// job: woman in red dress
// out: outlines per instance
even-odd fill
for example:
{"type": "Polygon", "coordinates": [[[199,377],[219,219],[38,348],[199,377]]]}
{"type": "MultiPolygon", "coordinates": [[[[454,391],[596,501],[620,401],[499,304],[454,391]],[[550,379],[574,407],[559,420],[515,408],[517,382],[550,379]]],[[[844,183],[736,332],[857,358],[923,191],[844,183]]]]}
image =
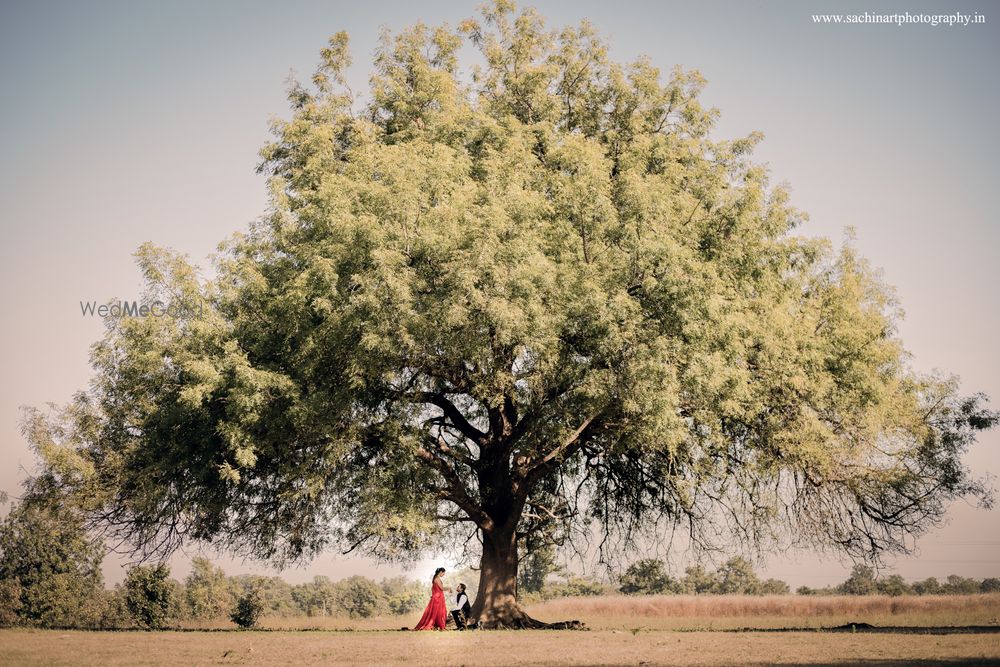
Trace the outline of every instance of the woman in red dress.
{"type": "Polygon", "coordinates": [[[441,579],[446,569],[440,566],[435,572],[432,581],[432,591],[431,598],[420,620],[413,630],[428,630],[432,629],[445,630],[447,610],[444,594],[445,589],[451,592],[451,588],[443,589],[441,579]]]}

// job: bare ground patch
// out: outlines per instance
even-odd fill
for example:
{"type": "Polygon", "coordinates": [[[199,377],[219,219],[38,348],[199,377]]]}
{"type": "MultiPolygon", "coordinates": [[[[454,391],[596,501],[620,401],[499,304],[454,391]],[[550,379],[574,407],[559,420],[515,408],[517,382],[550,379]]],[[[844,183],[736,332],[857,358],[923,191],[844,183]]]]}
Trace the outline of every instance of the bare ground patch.
{"type": "Polygon", "coordinates": [[[72,632],[29,630],[0,630],[0,665],[155,665],[178,664],[227,665],[255,664],[450,665],[702,665],[706,666],[770,664],[795,665],[1000,664],[1000,645],[995,635],[855,634],[816,632],[758,632],[730,633],[645,631],[627,632],[610,630],[586,632],[552,631],[411,633],[391,632],[72,632]]]}

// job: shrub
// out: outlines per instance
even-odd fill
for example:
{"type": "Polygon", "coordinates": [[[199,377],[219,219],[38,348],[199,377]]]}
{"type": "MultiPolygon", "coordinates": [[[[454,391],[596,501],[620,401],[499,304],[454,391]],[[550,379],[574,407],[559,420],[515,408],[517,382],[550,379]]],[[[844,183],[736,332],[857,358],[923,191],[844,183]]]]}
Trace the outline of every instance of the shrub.
{"type": "Polygon", "coordinates": [[[641,594],[659,594],[667,591],[674,583],[667,573],[662,562],[655,559],[642,559],[629,566],[621,578],[620,592],[628,595],[641,594]]]}
{"type": "Polygon", "coordinates": [[[561,597],[581,597],[605,595],[613,590],[608,585],[588,577],[570,576],[565,582],[548,585],[542,592],[545,599],[561,597]]]}
{"type": "Polygon", "coordinates": [[[264,609],[264,604],[258,591],[256,590],[250,590],[241,595],[237,600],[235,605],[230,615],[231,620],[242,629],[249,629],[255,627],[264,609]]]}
{"type": "Polygon", "coordinates": [[[971,594],[980,592],[980,583],[974,579],[964,577],[957,575],[949,575],[943,588],[943,592],[956,595],[971,594]]]}
{"type": "Polygon", "coordinates": [[[790,593],[790,588],[788,584],[781,580],[773,578],[769,578],[760,583],[759,589],[759,593],[763,595],[784,595],[790,593]]]}
{"type": "Polygon", "coordinates": [[[1000,592],[1000,578],[992,577],[983,579],[980,585],[980,592],[987,593],[1000,592]]]}
{"type": "Polygon", "coordinates": [[[714,592],[718,586],[718,580],[715,574],[707,572],[701,564],[687,567],[685,571],[685,576],[681,582],[684,592],[697,594],[714,592]]]}
{"type": "Polygon", "coordinates": [[[863,565],[855,565],[848,579],[838,587],[839,592],[849,595],[870,595],[876,593],[876,582],[874,572],[870,567],[863,565]]]}
{"type": "Polygon", "coordinates": [[[169,569],[164,563],[153,566],[139,566],[131,568],[127,573],[124,585],[125,593],[125,604],[131,616],[139,626],[152,629],[164,627],[170,612],[173,584],[168,580],[169,569]]]}
{"type": "Polygon", "coordinates": [[[900,575],[896,574],[882,580],[877,583],[876,590],[881,594],[893,596],[903,595],[912,593],[911,587],[900,575]]]}
{"type": "Polygon", "coordinates": [[[930,577],[920,582],[915,582],[912,587],[913,592],[919,595],[930,595],[942,593],[942,588],[938,580],[934,577],[930,577]]]}

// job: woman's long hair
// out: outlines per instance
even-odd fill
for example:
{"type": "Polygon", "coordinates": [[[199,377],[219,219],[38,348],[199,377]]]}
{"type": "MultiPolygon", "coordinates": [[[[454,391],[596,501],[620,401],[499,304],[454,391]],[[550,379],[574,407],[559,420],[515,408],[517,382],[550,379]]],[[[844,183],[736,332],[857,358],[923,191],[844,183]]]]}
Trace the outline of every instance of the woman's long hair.
{"type": "Polygon", "coordinates": [[[432,581],[437,578],[438,575],[446,571],[444,567],[440,567],[436,569],[432,578],[432,581]]]}

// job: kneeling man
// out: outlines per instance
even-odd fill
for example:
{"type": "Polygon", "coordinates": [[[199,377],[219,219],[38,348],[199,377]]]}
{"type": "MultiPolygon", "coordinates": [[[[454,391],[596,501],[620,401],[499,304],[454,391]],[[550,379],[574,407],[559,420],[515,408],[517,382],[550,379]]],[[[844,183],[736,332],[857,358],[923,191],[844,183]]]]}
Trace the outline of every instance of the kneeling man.
{"type": "Polygon", "coordinates": [[[471,612],[471,606],[466,593],[466,587],[464,583],[460,583],[457,587],[457,597],[456,599],[457,607],[450,612],[455,621],[457,630],[464,630],[468,628],[467,624],[469,616],[471,612]]]}

